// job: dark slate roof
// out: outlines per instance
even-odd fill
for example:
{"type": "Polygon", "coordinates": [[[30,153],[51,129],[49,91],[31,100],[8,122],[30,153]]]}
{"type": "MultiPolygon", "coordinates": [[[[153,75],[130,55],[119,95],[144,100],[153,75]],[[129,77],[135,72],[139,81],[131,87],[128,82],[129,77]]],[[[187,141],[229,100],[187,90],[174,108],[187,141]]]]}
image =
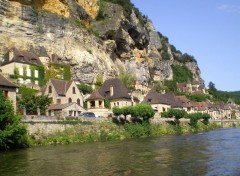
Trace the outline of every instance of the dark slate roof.
{"type": "Polygon", "coordinates": [[[66,93],[68,90],[72,82],[72,81],[59,80],[55,79],[50,79],[49,82],[50,80],[55,89],[58,95],[62,96],[66,95],[66,93]]]}
{"type": "Polygon", "coordinates": [[[106,80],[103,84],[99,90],[99,92],[101,95],[102,96],[106,98],[107,99],[111,99],[109,100],[116,99],[131,99],[131,97],[128,93],[127,89],[123,84],[118,78],[114,78],[112,79],[106,80]],[[110,96],[110,89],[111,85],[113,88],[113,96],[110,96]]]}
{"type": "Polygon", "coordinates": [[[38,57],[38,56],[31,52],[24,51],[20,51],[14,47],[14,48],[11,49],[4,55],[3,60],[1,64],[2,66],[5,65],[6,65],[10,63],[15,62],[26,64],[37,65],[42,65],[42,63],[38,57]],[[9,58],[9,54],[12,50],[13,52],[13,58],[9,58]]]}
{"type": "Polygon", "coordinates": [[[1,74],[0,75],[0,86],[6,87],[17,88],[19,87],[11,82],[1,74]]]}
{"type": "Polygon", "coordinates": [[[182,102],[178,99],[177,99],[173,93],[160,94],[153,90],[151,90],[146,96],[143,101],[143,103],[157,104],[161,104],[170,105],[173,107],[183,107],[183,106],[182,102]]]}
{"type": "Polygon", "coordinates": [[[85,100],[104,100],[104,97],[100,95],[100,93],[96,90],[92,92],[92,94],[85,100]]]}

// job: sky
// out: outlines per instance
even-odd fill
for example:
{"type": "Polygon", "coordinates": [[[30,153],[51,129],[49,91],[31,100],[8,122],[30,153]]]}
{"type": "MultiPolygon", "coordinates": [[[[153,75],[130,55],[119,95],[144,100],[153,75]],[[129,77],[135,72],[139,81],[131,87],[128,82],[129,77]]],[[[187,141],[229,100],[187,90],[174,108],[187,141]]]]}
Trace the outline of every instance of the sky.
{"type": "Polygon", "coordinates": [[[213,82],[218,90],[229,91],[240,91],[240,0],[131,0],[132,3],[145,15],[152,21],[157,31],[161,32],[164,36],[168,37],[170,43],[183,53],[187,53],[194,56],[198,63],[198,65],[201,71],[201,76],[205,81],[205,85],[208,86],[209,82],[213,82]]]}

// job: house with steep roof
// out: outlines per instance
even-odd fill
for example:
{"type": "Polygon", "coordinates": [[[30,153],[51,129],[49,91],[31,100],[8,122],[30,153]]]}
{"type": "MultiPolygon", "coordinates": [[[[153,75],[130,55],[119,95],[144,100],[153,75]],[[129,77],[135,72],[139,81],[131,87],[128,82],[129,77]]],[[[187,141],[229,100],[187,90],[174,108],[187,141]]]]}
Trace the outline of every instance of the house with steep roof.
{"type": "Polygon", "coordinates": [[[136,104],[136,100],[129,95],[127,89],[120,80],[121,79],[115,78],[111,79],[106,80],[98,91],[101,96],[105,98],[105,100],[109,100],[110,102],[110,107],[111,109],[116,106],[121,108],[122,107],[128,106],[132,106],[136,104]]]}
{"type": "Polygon", "coordinates": [[[189,113],[193,113],[194,111],[194,103],[190,100],[184,95],[180,96],[176,96],[177,100],[178,98],[180,102],[181,100],[182,105],[184,110],[189,113]]]}
{"type": "Polygon", "coordinates": [[[153,90],[151,90],[145,97],[142,103],[146,103],[150,104],[153,109],[159,113],[168,111],[171,108],[178,108],[182,109],[183,107],[182,102],[178,99],[177,99],[173,93],[170,93],[160,94],[153,90]]]}
{"type": "Polygon", "coordinates": [[[50,108],[49,106],[48,114],[52,116],[60,113],[55,111],[58,111],[62,109],[66,109],[66,107],[73,107],[73,103],[74,104],[74,108],[70,111],[70,109],[67,114],[70,116],[75,116],[79,115],[83,110],[84,112],[83,105],[83,96],[79,89],[74,81],[69,81],[53,79],[49,79],[48,83],[46,85],[42,90],[42,95],[47,95],[51,98],[52,102],[50,108]]]}
{"type": "Polygon", "coordinates": [[[37,86],[36,87],[40,85],[42,80],[44,76],[44,69],[42,63],[38,57],[38,56],[31,52],[23,51],[21,51],[16,48],[11,48],[11,49],[7,51],[3,57],[0,68],[3,73],[8,75],[10,78],[15,79],[16,83],[21,84],[27,85],[32,86],[30,87],[37,86]]]}
{"type": "Polygon", "coordinates": [[[18,86],[14,84],[6,78],[1,74],[0,75],[0,91],[2,91],[4,96],[11,101],[15,111],[16,111],[16,98],[17,90],[18,86]]]}

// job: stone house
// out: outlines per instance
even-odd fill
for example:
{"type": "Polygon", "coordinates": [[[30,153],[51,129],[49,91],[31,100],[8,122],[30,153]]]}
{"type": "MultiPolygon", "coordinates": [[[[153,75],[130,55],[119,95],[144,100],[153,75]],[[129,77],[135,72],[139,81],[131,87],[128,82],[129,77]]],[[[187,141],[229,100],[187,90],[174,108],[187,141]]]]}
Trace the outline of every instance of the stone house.
{"type": "Polygon", "coordinates": [[[116,106],[121,108],[122,107],[128,106],[132,106],[136,104],[137,103],[136,99],[135,99],[128,94],[128,90],[118,78],[112,78],[114,79],[110,79],[106,80],[98,91],[101,96],[105,98],[105,100],[109,100],[110,102],[110,109],[111,109],[116,106]]]}
{"type": "Polygon", "coordinates": [[[33,53],[25,51],[21,51],[15,48],[11,48],[11,49],[7,51],[3,57],[0,68],[3,73],[7,75],[11,78],[15,80],[17,84],[23,84],[32,87],[36,86],[35,88],[39,86],[40,85],[40,81],[42,78],[44,73],[43,66],[39,58],[33,53]]]}
{"type": "Polygon", "coordinates": [[[183,106],[182,102],[178,99],[177,99],[173,93],[168,93],[162,94],[158,93],[155,91],[151,90],[145,97],[142,103],[146,103],[150,104],[153,109],[157,112],[159,113],[168,111],[171,108],[178,108],[182,109],[183,107],[183,106]]]}
{"type": "MultiPolygon", "coordinates": [[[[47,95],[51,98],[52,102],[48,112],[49,115],[53,115],[52,110],[60,110],[62,108],[68,107],[73,105],[73,103],[79,106],[80,107],[76,108],[77,110],[83,107],[83,96],[81,92],[79,90],[75,82],[71,80],[72,81],[68,81],[53,79],[49,79],[48,83],[46,85],[42,90],[42,95],[47,95]]],[[[70,114],[71,114],[70,110],[69,113],[70,114]]]]}
{"type": "Polygon", "coordinates": [[[73,103],[57,104],[51,104],[49,108],[48,109],[48,115],[50,116],[54,116],[58,118],[56,119],[65,119],[67,117],[76,117],[80,115],[81,113],[85,111],[83,108],[76,103],[75,102],[73,103]]]}
{"type": "Polygon", "coordinates": [[[16,100],[17,88],[19,87],[11,82],[0,73],[0,91],[2,91],[5,97],[9,99],[11,101],[15,111],[16,111],[16,100]]]}
{"type": "Polygon", "coordinates": [[[195,81],[191,82],[187,82],[177,83],[177,90],[181,92],[183,92],[195,94],[206,94],[206,89],[204,83],[198,82],[199,81],[195,81]]]}
{"type": "Polygon", "coordinates": [[[187,113],[193,113],[194,111],[194,103],[190,100],[184,95],[182,96],[176,96],[177,100],[178,98],[180,102],[181,101],[183,108],[187,113]]]}

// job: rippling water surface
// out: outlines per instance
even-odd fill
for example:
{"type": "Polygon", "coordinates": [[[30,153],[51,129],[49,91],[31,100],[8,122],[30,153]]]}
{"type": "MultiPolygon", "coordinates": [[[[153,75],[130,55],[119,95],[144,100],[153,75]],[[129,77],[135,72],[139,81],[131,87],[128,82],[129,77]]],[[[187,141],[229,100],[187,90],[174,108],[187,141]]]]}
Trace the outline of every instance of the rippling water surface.
{"type": "Polygon", "coordinates": [[[230,128],[195,134],[176,136],[166,136],[154,138],[137,139],[114,142],[108,142],[84,144],[79,144],[59,146],[40,147],[17,151],[0,153],[0,175],[35,176],[44,176],[61,175],[73,176],[77,175],[81,176],[83,175],[96,176],[94,175],[109,176],[144,175],[148,176],[163,175],[186,176],[191,175],[196,176],[207,175],[205,176],[219,175],[240,176],[240,128],[230,128]]]}

